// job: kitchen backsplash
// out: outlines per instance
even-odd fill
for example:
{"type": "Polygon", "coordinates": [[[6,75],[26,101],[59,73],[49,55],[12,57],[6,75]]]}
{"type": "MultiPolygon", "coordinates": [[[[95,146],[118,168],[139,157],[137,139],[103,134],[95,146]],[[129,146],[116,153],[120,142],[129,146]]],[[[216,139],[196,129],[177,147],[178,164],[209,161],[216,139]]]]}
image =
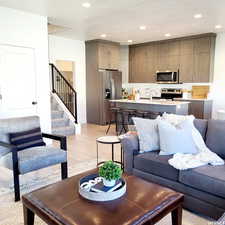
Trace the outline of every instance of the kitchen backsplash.
{"type": "Polygon", "coordinates": [[[161,89],[164,88],[180,88],[188,90],[192,90],[192,86],[199,85],[212,85],[209,83],[194,83],[176,84],[163,84],[145,83],[123,83],[123,88],[125,88],[130,94],[132,91],[132,89],[139,90],[140,92],[140,97],[144,98],[148,98],[149,97],[149,93],[154,97],[160,97],[161,95],[161,89]]]}

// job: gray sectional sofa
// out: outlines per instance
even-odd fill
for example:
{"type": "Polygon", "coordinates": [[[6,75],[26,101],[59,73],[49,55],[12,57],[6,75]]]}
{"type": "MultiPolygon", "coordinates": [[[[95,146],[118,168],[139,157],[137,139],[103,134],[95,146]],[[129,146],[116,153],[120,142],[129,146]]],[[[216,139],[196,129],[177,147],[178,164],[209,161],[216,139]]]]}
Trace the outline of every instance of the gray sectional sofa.
{"type": "MultiPolygon", "coordinates": [[[[126,135],[121,141],[124,151],[125,172],[141,177],[147,180],[173,189],[184,194],[185,195],[184,202],[184,208],[188,209],[194,212],[198,213],[217,219],[225,212],[225,166],[211,166],[209,165],[187,170],[179,171],[168,164],[168,160],[173,156],[159,156],[158,151],[139,154],[139,143],[137,135],[126,135]]],[[[212,151],[216,153],[224,159],[225,159],[225,121],[215,120],[202,120],[196,119],[194,122],[195,126],[199,131],[204,139],[206,144],[212,151]]]]}

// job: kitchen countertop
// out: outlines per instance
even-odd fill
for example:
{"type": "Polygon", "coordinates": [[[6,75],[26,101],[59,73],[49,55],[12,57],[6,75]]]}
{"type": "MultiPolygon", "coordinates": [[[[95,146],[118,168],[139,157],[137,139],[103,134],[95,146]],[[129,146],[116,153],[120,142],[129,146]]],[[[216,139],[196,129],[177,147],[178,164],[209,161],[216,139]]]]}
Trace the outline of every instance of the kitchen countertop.
{"type": "Polygon", "coordinates": [[[179,101],[212,101],[212,99],[202,99],[188,98],[174,98],[174,100],[179,101]]]}
{"type": "Polygon", "coordinates": [[[171,106],[175,106],[185,104],[189,104],[188,100],[187,102],[181,101],[182,102],[177,101],[161,100],[147,100],[143,99],[137,100],[119,99],[117,100],[110,100],[110,102],[126,103],[141,104],[156,105],[171,106]]]}

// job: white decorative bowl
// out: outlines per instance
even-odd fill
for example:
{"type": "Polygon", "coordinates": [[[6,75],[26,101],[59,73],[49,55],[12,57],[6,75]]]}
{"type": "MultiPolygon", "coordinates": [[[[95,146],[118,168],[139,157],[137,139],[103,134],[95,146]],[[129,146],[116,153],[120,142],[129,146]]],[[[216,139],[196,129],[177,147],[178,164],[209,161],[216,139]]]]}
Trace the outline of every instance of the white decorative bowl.
{"type": "Polygon", "coordinates": [[[126,192],[126,184],[125,180],[121,179],[122,181],[122,186],[121,186],[117,189],[111,192],[101,192],[99,193],[91,191],[90,189],[81,187],[82,183],[87,182],[91,180],[93,180],[100,176],[97,174],[92,174],[85,177],[81,178],[78,185],[79,185],[79,194],[86,199],[93,201],[103,202],[106,201],[111,201],[119,198],[123,196],[126,192]]]}

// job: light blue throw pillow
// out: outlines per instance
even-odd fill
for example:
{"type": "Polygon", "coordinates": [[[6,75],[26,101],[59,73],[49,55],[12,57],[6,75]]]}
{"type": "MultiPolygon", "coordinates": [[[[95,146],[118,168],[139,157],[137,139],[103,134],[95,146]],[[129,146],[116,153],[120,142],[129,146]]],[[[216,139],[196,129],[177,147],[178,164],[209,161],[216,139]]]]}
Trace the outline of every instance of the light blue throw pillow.
{"type": "Polygon", "coordinates": [[[195,154],[199,152],[194,142],[192,134],[192,128],[193,128],[192,124],[190,120],[186,120],[182,122],[177,126],[175,126],[165,121],[161,120],[159,121],[158,122],[159,135],[160,143],[160,155],[169,155],[177,153],[191,154],[195,154]]]}
{"type": "Polygon", "coordinates": [[[137,132],[139,140],[140,148],[140,153],[152,151],[159,150],[159,142],[158,125],[158,121],[156,118],[155,120],[149,119],[137,118],[135,117],[131,119],[133,119],[137,132]]]}

